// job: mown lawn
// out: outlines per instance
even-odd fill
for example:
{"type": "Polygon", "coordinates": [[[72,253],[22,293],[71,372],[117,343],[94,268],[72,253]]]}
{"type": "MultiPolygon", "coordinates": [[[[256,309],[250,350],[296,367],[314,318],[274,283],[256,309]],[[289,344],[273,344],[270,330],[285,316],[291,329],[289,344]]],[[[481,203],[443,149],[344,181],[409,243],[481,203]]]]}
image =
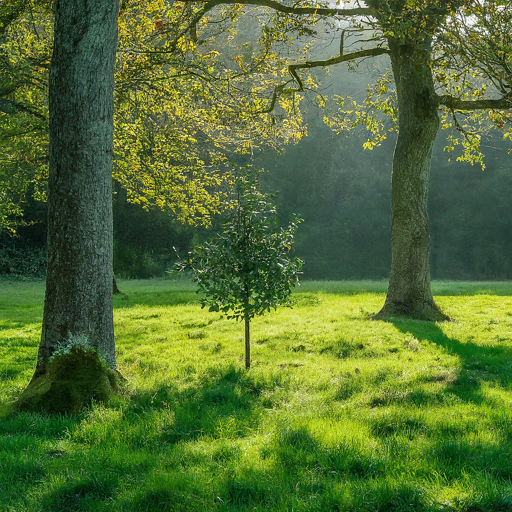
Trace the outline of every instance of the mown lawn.
{"type": "Polygon", "coordinates": [[[44,293],[43,284],[0,281],[0,511],[295,511],[512,511],[512,283],[435,283],[436,300],[455,321],[435,324],[397,319],[386,323],[369,318],[384,302],[385,282],[307,282],[295,294],[298,304],[292,309],[282,309],[253,321],[253,368],[243,371],[243,325],[200,309],[190,283],[163,281],[121,281],[120,288],[128,295],[114,297],[119,369],[129,379],[125,394],[107,405],[96,404],[80,414],[51,417],[35,414],[7,415],[8,406],[30,380],[36,358],[44,293]]]}

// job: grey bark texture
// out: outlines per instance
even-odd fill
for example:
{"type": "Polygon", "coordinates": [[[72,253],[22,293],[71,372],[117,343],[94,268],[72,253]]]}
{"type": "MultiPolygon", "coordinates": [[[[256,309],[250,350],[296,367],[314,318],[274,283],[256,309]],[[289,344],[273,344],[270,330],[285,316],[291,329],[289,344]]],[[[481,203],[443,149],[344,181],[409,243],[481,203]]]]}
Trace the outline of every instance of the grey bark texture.
{"type": "Polygon", "coordinates": [[[45,371],[46,363],[58,344],[64,343],[70,334],[86,335],[90,343],[103,357],[112,369],[116,368],[112,297],[112,254],[113,250],[112,215],[113,92],[117,37],[118,0],[57,0],[55,4],[55,35],[50,77],[49,110],[50,120],[50,164],[49,187],[48,264],[42,333],[35,378],[45,371]]]}
{"type": "Polygon", "coordinates": [[[439,98],[435,93],[430,64],[430,41],[399,42],[389,37],[388,43],[397,92],[399,117],[399,133],[393,159],[391,197],[392,262],[388,292],[385,304],[376,317],[401,316],[434,321],[448,319],[434,302],[431,290],[429,261],[430,253],[430,237],[427,204],[432,151],[439,125],[439,98]]]}

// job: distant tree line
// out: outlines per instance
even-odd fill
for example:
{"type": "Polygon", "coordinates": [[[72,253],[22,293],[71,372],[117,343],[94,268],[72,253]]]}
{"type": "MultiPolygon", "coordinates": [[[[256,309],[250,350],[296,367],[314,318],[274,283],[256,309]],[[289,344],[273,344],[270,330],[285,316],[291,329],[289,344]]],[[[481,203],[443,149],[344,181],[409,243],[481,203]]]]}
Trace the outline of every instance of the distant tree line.
{"type": "MultiPolygon", "coordinates": [[[[390,199],[390,166],[393,143],[391,139],[372,151],[361,149],[365,135],[354,133],[348,138],[333,134],[312,112],[309,121],[309,135],[280,154],[269,152],[256,155],[253,164],[266,170],[262,180],[267,191],[279,191],[277,197],[283,222],[287,222],[292,212],[299,212],[305,221],[296,235],[296,255],[304,260],[304,279],[384,279],[388,277],[391,256],[389,203],[390,199]]],[[[512,172],[506,147],[495,141],[488,141],[486,152],[486,168],[483,172],[479,165],[449,161],[449,155],[443,151],[443,141],[439,140],[434,151],[429,208],[432,241],[431,270],[433,279],[477,280],[512,280],[512,210],[509,205],[512,194],[512,172]]],[[[158,208],[143,210],[140,205],[127,202],[125,191],[115,186],[114,202],[114,270],[117,276],[128,278],[162,277],[175,261],[178,254],[184,255],[196,245],[211,236],[211,229],[185,226],[158,208]]],[[[46,216],[44,203],[31,202],[25,210],[26,227],[20,227],[17,236],[13,237],[6,232],[0,235],[0,272],[5,275],[23,274],[42,277],[44,270],[44,252],[46,240],[46,216]]],[[[214,221],[212,230],[218,229],[224,219],[218,216],[214,221]]]]}
{"type": "MultiPolygon", "coordinates": [[[[294,147],[288,147],[282,156],[266,155],[261,162],[268,171],[266,177],[269,188],[280,191],[279,197],[282,213],[298,212],[305,220],[296,236],[296,254],[305,261],[304,277],[308,279],[388,279],[391,255],[389,206],[390,200],[390,158],[393,151],[393,140],[385,141],[382,146],[371,151],[362,151],[363,134],[344,138],[332,134],[323,126],[310,124],[310,135],[294,147]]],[[[506,147],[498,141],[487,141],[496,148],[486,148],[486,169],[463,162],[450,161],[442,140],[438,140],[434,152],[430,185],[429,213],[432,243],[431,270],[433,279],[478,280],[512,280],[512,211],[509,206],[512,195],[512,172],[506,147]]]]}

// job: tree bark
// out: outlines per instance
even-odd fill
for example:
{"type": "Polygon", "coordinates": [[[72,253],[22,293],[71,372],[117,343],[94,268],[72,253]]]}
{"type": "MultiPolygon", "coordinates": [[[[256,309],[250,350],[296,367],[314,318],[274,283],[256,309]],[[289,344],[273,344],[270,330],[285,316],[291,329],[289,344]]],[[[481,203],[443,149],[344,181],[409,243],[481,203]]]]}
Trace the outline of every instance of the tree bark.
{"type": "Polygon", "coordinates": [[[50,118],[50,151],[48,249],[48,263],[42,332],[37,365],[33,380],[44,373],[48,359],[59,344],[64,344],[70,335],[84,335],[112,369],[116,369],[112,297],[112,261],[113,255],[112,210],[113,99],[114,71],[117,43],[118,0],[56,0],[54,45],[50,75],[49,112],[50,118]]]}
{"type": "Polygon", "coordinates": [[[399,133],[393,159],[391,195],[391,214],[392,260],[389,286],[385,305],[376,317],[401,316],[433,321],[448,319],[435,303],[431,292],[429,258],[430,254],[430,240],[427,204],[432,150],[439,127],[439,118],[438,114],[439,98],[435,93],[430,64],[430,40],[399,42],[390,37],[388,43],[397,92],[399,117],[399,133]]]}

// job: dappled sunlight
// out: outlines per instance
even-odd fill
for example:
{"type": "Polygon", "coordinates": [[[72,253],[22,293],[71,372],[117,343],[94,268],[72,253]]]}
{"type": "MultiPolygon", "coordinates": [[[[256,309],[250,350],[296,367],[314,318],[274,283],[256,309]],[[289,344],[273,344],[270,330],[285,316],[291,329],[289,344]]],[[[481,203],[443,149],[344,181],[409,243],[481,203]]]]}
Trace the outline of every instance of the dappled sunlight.
{"type": "Polygon", "coordinates": [[[419,341],[425,341],[442,348],[446,353],[459,359],[457,374],[450,378],[439,378],[438,382],[444,382],[446,392],[452,393],[463,400],[467,400],[477,403],[486,403],[492,407],[498,400],[512,400],[512,395],[508,389],[512,383],[512,376],[508,377],[508,372],[499,372],[500,367],[512,357],[512,345],[504,343],[489,343],[487,339],[481,344],[466,339],[462,341],[445,333],[451,329],[440,324],[416,321],[395,319],[391,322],[403,333],[410,333],[419,341]],[[494,389],[494,392],[489,392],[490,387],[494,389]],[[501,388],[499,392],[496,388],[501,388]]]}
{"type": "MultiPolygon", "coordinates": [[[[116,297],[115,317],[118,367],[127,380],[122,394],[106,404],[94,403],[79,414],[52,416],[22,413],[8,417],[2,412],[0,466],[13,468],[10,473],[0,471],[0,485],[6,501],[15,510],[37,511],[80,510],[230,511],[269,510],[283,511],[374,510],[437,512],[451,502],[449,510],[465,511],[471,506],[490,511],[505,503],[512,474],[512,378],[510,374],[512,318],[507,298],[484,295],[441,297],[442,305],[456,321],[437,324],[396,318],[388,321],[370,319],[384,297],[381,293],[336,293],[312,288],[297,294],[297,305],[253,319],[253,369],[243,370],[243,326],[217,313],[210,313],[195,302],[180,303],[173,293],[193,293],[192,289],[174,291],[172,282],[121,282],[126,298],[116,297]]],[[[0,346],[3,356],[1,397],[2,411],[21,392],[32,375],[40,332],[39,322],[12,317],[5,310],[0,346]]]]}

